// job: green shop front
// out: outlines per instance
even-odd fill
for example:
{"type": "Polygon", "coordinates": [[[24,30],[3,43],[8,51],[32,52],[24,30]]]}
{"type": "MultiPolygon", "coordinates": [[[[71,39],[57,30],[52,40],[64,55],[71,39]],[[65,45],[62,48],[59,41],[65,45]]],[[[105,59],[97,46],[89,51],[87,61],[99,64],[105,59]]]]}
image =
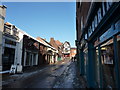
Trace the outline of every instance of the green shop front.
{"type": "Polygon", "coordinates": [[[119,86],[120,80],[120,12],[119,14],[120,8],[120,2],[116,3],[107,3],[109,6],[108,10],[107,10],[102,6],[106,4],[106,3],[102,2],[104,3],[96,3],[93,5],[92,12],[91,12],[87,21],[87,24],[85,28],[83,28],[83,32],[81,38],[79,42],[79,60],[80,74],[85,76],[89,88],[120,88],[120,84],[119,86]]]}

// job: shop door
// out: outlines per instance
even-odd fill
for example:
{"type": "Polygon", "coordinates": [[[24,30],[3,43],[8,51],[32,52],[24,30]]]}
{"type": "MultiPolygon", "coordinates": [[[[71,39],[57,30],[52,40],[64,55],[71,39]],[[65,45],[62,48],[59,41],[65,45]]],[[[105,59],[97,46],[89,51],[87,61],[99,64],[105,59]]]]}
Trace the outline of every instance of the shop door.
{"type": "Polygon", "coordinates": [[[2,59],[3,70],[10,70],[11,65],[14,64],[15,50],[16,49],[5,47],[4,52],[2,59]]]}

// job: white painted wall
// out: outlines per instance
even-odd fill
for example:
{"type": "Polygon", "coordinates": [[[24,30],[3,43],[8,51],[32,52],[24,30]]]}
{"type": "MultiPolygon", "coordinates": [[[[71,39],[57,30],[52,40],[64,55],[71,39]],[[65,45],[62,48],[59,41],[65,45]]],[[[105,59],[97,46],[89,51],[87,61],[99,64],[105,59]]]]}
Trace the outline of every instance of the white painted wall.
{"type": "Polygon", "coordinates": [[[15,57],[15,63],[13,64],[17,65],[17,64],[21,65],[22,63],[22,54],[23,42],[23,36],[24,34],[20,32],[19,33],[19,40],[16,46],[16,51],[15,55],[16,59],[15,57]]]}

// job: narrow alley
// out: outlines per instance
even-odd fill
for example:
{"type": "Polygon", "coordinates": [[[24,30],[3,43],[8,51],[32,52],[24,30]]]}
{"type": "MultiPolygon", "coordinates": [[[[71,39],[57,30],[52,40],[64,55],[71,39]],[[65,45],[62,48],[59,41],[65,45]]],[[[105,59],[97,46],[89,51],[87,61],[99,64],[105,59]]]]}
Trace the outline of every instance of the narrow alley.
{"type": "Polygon", "coordinates": [[[29,0],[24,0],[27,2],[21,2],[20,0],[16,0],[20,2],[14,2],[10,0],[10,2],[1,2],[6,0],[2,0],[0,3],[0,89],[33,89],[39,89],[43,88],[52,89],[71,89],[82,88],[87,89],[89,88],[94,89],[99,88],[103,89],[103,88],[112,90],[114,88],[120,90],[120,27],[120,0],[85,0],[68,0],[50,0],[50,2],[43,0],[36,2],[32,2],[29,0]]]}

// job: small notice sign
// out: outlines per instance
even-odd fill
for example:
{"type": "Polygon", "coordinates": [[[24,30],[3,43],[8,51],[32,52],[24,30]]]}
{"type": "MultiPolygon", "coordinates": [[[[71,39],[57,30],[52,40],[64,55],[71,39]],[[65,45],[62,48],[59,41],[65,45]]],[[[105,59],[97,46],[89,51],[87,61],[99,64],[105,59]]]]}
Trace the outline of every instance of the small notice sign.
{"type": "Polygon", "coordinates": [[[17,65],[17,73],[22,73],[22,65],[17,65]]]}
{"type": "Polygon", "coordinates": [[[10,70],[10,74],[15,74],[16,70],[16,65],[12,65],[10,70]]]}

